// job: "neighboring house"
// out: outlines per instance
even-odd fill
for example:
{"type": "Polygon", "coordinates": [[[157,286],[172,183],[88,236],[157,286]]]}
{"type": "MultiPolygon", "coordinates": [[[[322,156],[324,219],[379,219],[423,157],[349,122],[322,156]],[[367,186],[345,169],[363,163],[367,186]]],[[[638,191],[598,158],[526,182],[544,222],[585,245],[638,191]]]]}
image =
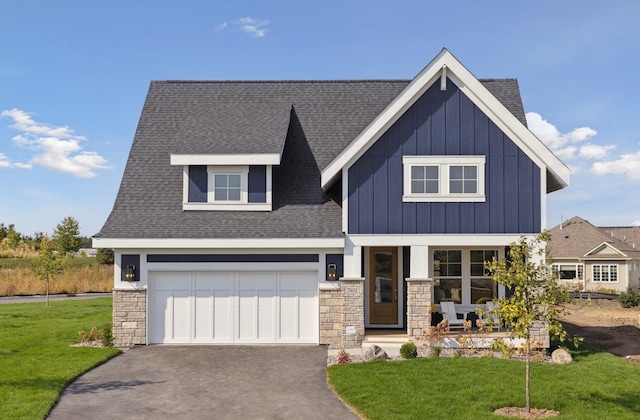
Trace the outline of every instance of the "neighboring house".
{"type": "Polygon", "coordinates": [[[482,265],[486,259],[505,257],[505,248],[523,235],[534,236],[546,226],[546,194],[569,185],[569,170],[527,128],[516,79],[477,80],[455,57],[443,49],[413,80],[281,81],[177,81],[151,82],[114,207],[102,230],[94,237],[94,247],[115,248],[114,335],[116,343],[317,343],[340,347],[359,347],[367,327],[405,329],[410,339],[420,336],[429,327],[431,302],[456,301],[461,311],[471,311],[488,299],[505,295],[504,287],[495,287],[482,265]]]}
{"type": "Polygon", "coordinates": [[[553,269],[557,273],[559,282],[569,287],[583,291],[607,291],[617,293],[624,291],[629,285],[637,291],[640,284],[640,227],[597,227],[577,216],[563,222],[550,230],[552,237],[548,244],[553,264],[553,269]]]}

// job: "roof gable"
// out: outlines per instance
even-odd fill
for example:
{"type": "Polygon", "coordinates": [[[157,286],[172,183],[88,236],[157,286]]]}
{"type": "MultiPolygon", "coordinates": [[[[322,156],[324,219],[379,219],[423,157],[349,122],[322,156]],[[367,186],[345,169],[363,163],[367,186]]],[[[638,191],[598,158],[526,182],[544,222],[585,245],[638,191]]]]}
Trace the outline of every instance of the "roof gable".
{"type": "Polygon", "coordinates": [[[428,88],[438,81],[444,84],[447,77],[457,85],[461,91],[531,158],[538,166],[547,170],[547,193],[563,188],[569,184],[569,169],[537,138],[527,128],[494,94],[477,79],[447,50],[443,49],[406,87],[361,133],[322,171],[322,188],[329,188],[344,168],[349,168],[367,150],[417,101],[428,88]]]}
{"type": "Polygon", "coordinates": [[[605,258],[618,257],[622,258],[627,256],[625,254],[610,243],[603,242],[585,254],[582,258],[605,258]]]}

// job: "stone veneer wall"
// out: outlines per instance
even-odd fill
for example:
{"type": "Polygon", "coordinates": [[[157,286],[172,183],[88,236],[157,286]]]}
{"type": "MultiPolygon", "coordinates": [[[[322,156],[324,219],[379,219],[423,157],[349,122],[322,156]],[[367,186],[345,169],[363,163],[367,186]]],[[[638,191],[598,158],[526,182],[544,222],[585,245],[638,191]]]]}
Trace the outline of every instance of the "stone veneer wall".
{"type": "Polygon", "coordinates": [[[407,278],[407,332],[410,340],[416,340],[424,334],[429,332],[431,321],[431,316],[430,312],[431,306],[431,286],[432,280],[427,278],[407,278]]]}
{"type": "Polygon", "coordinates": [[[351,278],[341,277],[342,307],[342,328],[341,332],[342,340],[341,346],[344,348],[356,348],[361,347],[365,332],[364,323],[364,278],[358,277],[351,278]]]}
{"type": "Polygon", "coordinates": [[[341,288],[337,287],[332,289],[321,289],[319,292],[319,302],[320,340],[320,344],[328,344],[330,348],[340,348],[342,339],[342,293],[341,288]]]}
{"type": "Polygon", "coordinates": [[[548,328],[546,324],[542,322],[535,322],[531,330],[530,331],[530,335],[533,340],[540,342],[543,346],[543,348],[548,349],[550,346],[550,337],[548,328]]]}
{"type": "Polygon", "coordinates": [[[113,289],[113,338],[115,347],[123,347],[135,344],[146,344],[146,314],[147,290],[141,289],[113,289]]]}

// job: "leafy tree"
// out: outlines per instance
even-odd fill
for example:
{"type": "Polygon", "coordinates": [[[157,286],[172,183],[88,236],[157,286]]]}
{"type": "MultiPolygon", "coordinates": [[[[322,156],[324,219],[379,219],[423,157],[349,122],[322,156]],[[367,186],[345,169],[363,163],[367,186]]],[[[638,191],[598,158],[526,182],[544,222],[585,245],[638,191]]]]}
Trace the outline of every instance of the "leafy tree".
{"type": "Polygon", "coordinates": [[[40,279],[46,281],[46,306],[49,307],[49,290],[50,282],[59,274],[63,271],[62,261],[54,254],[51,241],[46,236],[41,239],[39,256],[32,266],[31,268],[34,274],[40,279]]]}
{"type": "Polygon", "coordinates": [[[56,248],[61,254],[66,256],[70,253],[78,251],[82,244],[82,239],[80,236],[79,222],[71,216],[67,216],[57,225],[53,235],[53,239],[56,248]]]}
{"type": "Polygon", "coordinates": [[[13,227],[11,224],[7,235],[8,244],[11,249],[15,249],[17,248],[19,244],[21,239],[21,236],[13,227]]]}
{"type": "Polygon", "coordinates": [[[114,262],[114,251],[113,249],[105,248],[99,248],[97,249],[96,258],[98,262],[98,263],[107,265],[108,264],[113,264],[114,262]]]}
{"type": "Polygon", "coordinates": [[[499,299],[499,308],[496,314],[499,318],[511,331],[512,337],[517,337],[525,340],[525,376],[526,412],[530,414],[530,364],[532,353],[532,340],[531,333],[533,328],[541,323],[545,324],[548,328],[550,335],[560,341],[566,341],[568,335],[557,318],[559,311],[557,304],[569,302],[571,298],[566,289],[559,285],[546,258],[547,252],[545,244],[550,238],[550,234],[546,230],[530,240],[523,236],[517,243],[512,243],[510,248],[508,261],[503,259],[486,263],[486,267],[492,275],[495,282],[513,290],[511,297],[499,299]]]}

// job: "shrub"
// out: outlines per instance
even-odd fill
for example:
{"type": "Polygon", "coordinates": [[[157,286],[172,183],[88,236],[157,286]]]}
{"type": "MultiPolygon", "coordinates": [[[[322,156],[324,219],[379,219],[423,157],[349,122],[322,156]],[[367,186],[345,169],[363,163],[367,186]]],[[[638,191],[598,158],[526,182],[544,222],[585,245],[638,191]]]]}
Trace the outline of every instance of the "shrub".
{"type": "Polygon", "coordinates": [[[79,331],[80,339],[81,337],[81,342],[87,342],[98,341],[103,339],[103,332],[100,330],[95,326],[93,326],[90,331],[91,332],[87,333],[84,331],[79,331]]]}
{"type": "Polygon", "coordinates": [[[401,346],[400,351],[401,356],[405,359],[416,358],[417,356],[417,349],[416,345],[412,342],[407,342],[401,346]]]}
{"type": "Polygon", "coordinates": [[[109,323],[102,328],[102,339],[101,337],[103,347],[112,347],[113,345],[113,338],[112,325],[113,324],[109,323]]]}
{"type": "Polygon", "coordinates": [[[640,305],[640,293],[633,290],[631,286],[628,286],[626,290],[619,295],[618,300],[622,307],[628,308],[634,307],[640,305]]]}
{"type": "Polygon", "coordinates": [[[349,362],[350,360],[350,356],[348,352],[346,350],[342,349],[341,349],[338,354],[338,364],[344,364],[349,362]]]}

